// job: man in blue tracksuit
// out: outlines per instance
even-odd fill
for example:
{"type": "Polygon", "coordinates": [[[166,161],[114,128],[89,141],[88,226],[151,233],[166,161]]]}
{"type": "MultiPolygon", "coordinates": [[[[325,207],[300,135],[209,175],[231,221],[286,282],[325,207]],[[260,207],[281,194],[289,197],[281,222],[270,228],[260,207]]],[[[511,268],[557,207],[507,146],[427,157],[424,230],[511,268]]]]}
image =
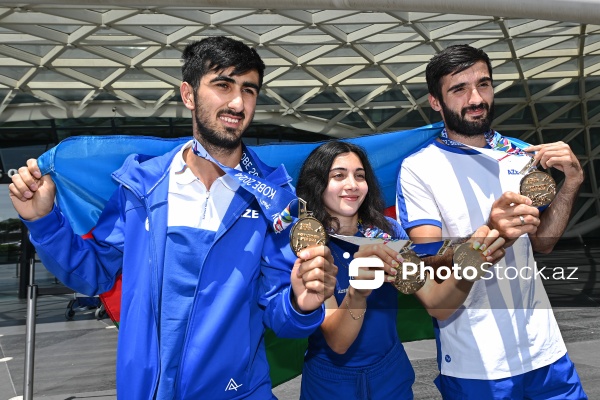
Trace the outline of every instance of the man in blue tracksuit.
{"type": "Polygon", "coordinates": [[[302,250],[297,258],[289,247],[288,218],[277,217],[293,199],[290,178],[282,167],[274,169],[265,165],[242,144],[241,137],[252,120],[265,66],[256,51],[237,41],[222,37],[212,37],[186,46],[183,55],[181,99],[193,115],[193,139],[159,158],[131,155],[113,177],[120,185],[104,208],[90,239],[84,240],[74,233],[59,209],[54,205],[55,187],[49,176],[41,176],[36,160],[30,160],[13,179],[9,189],[13,204],[30,230],[31,239],[46,267],[68,286],[87,295],[94,295],[110,289],[118,275],[122,274],[122,305],[117,357],[117,394],[120,399],[273,399],[264,344],[264,325],[283,337],[305,337],[320,325],[324,314],[322,302],[333,293],[336,270],[327,247],[321,246],[302,250]]]}

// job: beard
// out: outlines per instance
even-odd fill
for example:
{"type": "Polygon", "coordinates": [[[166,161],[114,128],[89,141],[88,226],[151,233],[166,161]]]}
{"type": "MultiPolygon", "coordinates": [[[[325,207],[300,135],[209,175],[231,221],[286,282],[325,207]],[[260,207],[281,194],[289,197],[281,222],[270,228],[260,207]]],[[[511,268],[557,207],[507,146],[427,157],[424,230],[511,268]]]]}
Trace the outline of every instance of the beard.
{"type": "Polygon", "coordinates": [[[459,135],[467,137],[472,137],[481,135],[490,130],[494,115],[494,102],[491,106],[486,103],[482,103],[468,107],[462,109],[460,115],[447,107],[445,103],[441,101],[442,112],[446,128],[459,135]],[[484,117],[473,121],[468,121],[464,118],[468,110],[479,110],[483,109],[487,111],[484,117]]]}
{"type": "MultiPolygon", "coordinates": [[[[229,152],[235,150],[240,146],[245,129],[241,131],[234,128],[224,128],[224,132],[219,131],[210,126],[208,115],[200,109],[198,100],[196,98],[196,107],[194,117],[199,135],[198,139],[205,148],[209,147],[217,151],[224,151],[229,152]]],[[[220,115],[225,114],[245,118],[245,114],[242,112],[236,112],[232,110],[220,110],[217,114],[217,119],[220,115]]]]}

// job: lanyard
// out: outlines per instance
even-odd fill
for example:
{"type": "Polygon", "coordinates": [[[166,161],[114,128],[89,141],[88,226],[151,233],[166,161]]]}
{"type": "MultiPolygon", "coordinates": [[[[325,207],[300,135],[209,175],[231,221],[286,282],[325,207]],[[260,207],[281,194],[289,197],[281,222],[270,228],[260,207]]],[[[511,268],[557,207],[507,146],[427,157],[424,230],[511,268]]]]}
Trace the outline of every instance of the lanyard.
{"type": "MultiPolygon", "coordinates": [[[[489,147],[494,150],[516,155],[528,155],[523,150],[512,142],[507,138],[502,136],[501,134],[495,131],[490,130],[484,133],[484,136],[489,147]]],[[[444,128],[440,135],[440,140],[446,145],[454,147],[468,147],[472,149],[478,149],[472,147],[448,138],[446,129],[444,128]]]]}
{"type": "Polygon", "coordinates": [[[491,130],[483,133],[489,148],[480,148],[467,145],[448,138],[446,129],[444,128],[441,133],[439,139],[447,146],[467,149],[483,155],[498,162],[511,155],[524,156],[534,159],[521,148],[499,133],[491,130]]]}
{"type": "Polygon", "coordinates": [[[268,216],[273,222],[272,228],[278,233],[284,230],[293,220],[290,212],[290,208],[293,203],[298,202],[296,196],[290,191],[282,187],[275,186],[264,178],[262,173],[255,161],[252,152],[242,143],[242,157],[240,163],[242,171],[231,168],[222,164],[211,156],[194,137],[192,144],[192,150],[194,154],[218,165],[227,175],[232,177],[239,181],[241,187],[250,193],[255,197],[265,216],[268,216]]]}

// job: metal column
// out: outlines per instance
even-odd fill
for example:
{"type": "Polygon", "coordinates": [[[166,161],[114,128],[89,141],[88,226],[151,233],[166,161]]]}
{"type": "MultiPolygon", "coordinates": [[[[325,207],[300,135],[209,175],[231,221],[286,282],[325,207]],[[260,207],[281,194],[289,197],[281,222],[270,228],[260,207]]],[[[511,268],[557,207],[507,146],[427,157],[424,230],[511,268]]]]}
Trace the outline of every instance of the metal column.
{"type": "Polygon", "coordinates": [[[31,257],[29,263],[30,267],[29,274],[29,283],[27,293],[27,306],[26,329],[26,338],[25,359],[23,388],[23,400],[33,400],[34,368],[35,344],[36,313],[38,289],[34,279],[35,258],[31,257]]]}

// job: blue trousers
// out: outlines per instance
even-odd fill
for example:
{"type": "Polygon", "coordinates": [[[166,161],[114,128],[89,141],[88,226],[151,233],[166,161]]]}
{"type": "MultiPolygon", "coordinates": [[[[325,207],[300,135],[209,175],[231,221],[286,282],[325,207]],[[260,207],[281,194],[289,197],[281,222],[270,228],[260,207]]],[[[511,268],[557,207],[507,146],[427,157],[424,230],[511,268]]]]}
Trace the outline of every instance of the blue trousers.
{"type": "Polygon", "coordinates": [[[415,379],[415,374],[407,355],[401,343],[397,342],[386,356],[375,364],[363,367],[346,367],[334,365],[326,360],[315,357],[305,360],[302,375],[301,391],[300,400],[306,400],[402,400],[413,400],[412,385],[415,379]]]}

